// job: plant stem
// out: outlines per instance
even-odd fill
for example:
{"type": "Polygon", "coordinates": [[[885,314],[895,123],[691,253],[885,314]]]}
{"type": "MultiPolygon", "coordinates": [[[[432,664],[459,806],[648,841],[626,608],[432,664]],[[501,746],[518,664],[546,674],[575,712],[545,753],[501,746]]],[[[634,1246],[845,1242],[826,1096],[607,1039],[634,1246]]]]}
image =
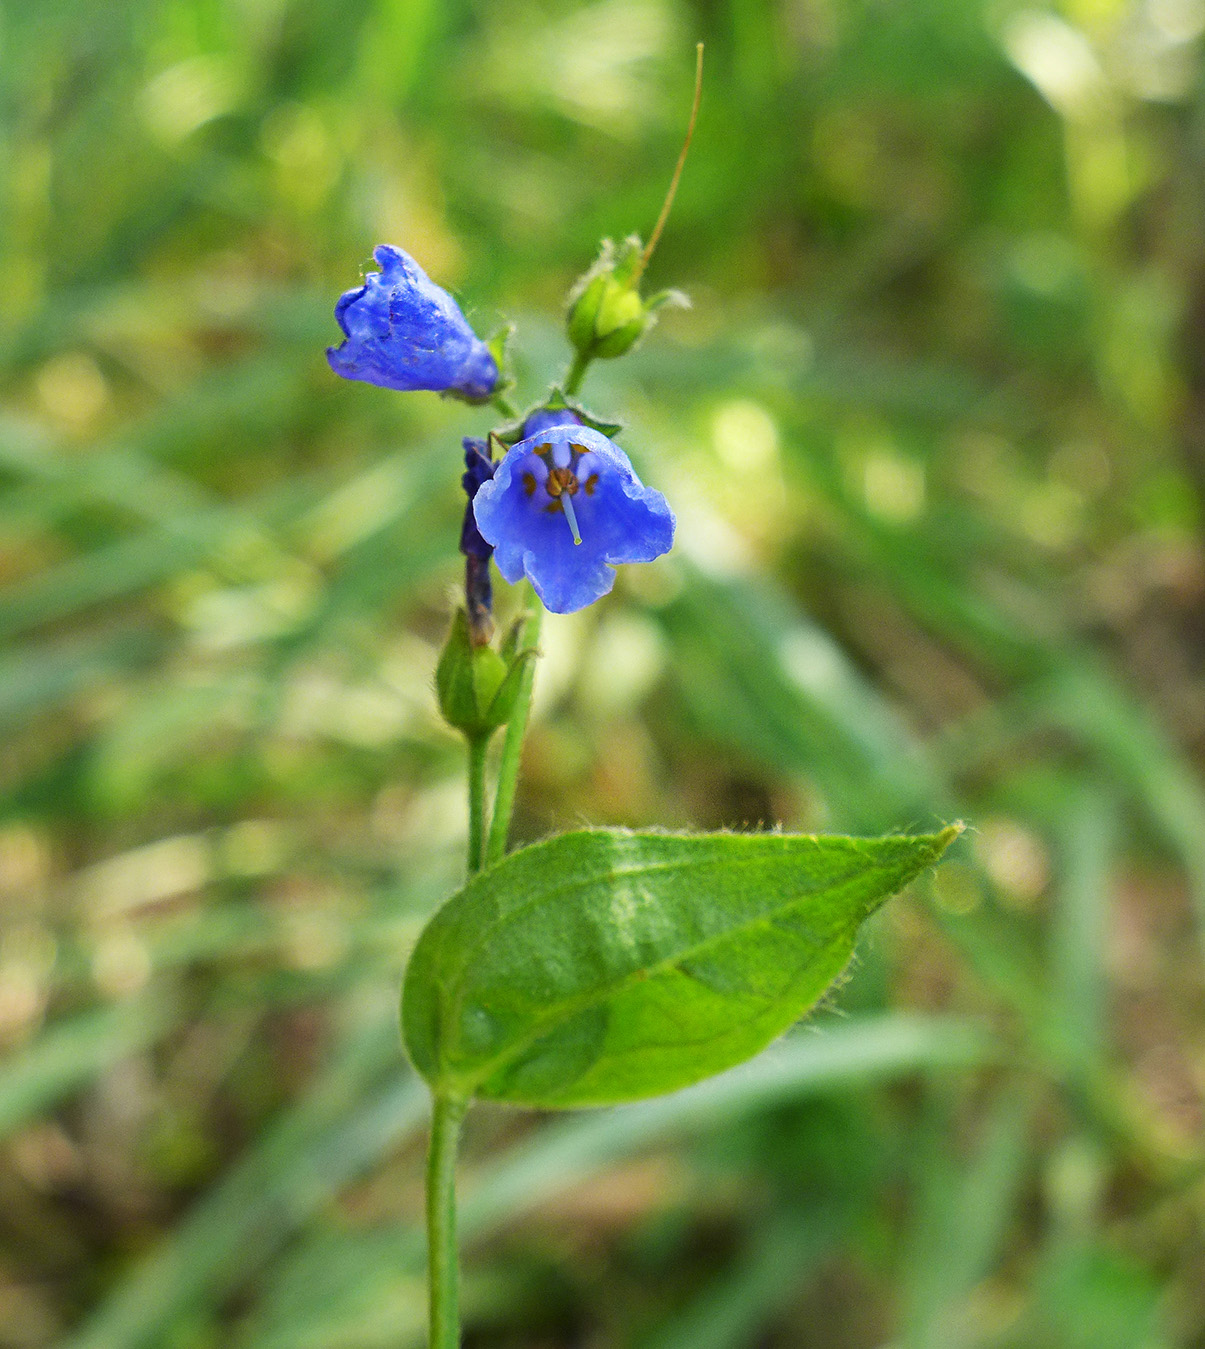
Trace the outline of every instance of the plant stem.
{"type": "Polygon", "coordinates": [[[515,406],[505,394],[494,394],[491,400],[492,405],[505,417],[509,419],[514,419],[518,414],[515,406]]]}
{"type": "MultiPolygon", "coordinates": [[[[485,857],[485,864],[491,864],[501,859],[505,854],[521,759],[522,746],[529,716],[535,670],[535,660],[529,660],[524,671],[517,701],[506,729],[499,770],[493,817],[485,857]]],[[[538,597],[532,595],[533,608],[527,620],[522,645],[532,647],[538,642],[543,609],[538,597]]]]}
{"type": "Polygon", "coordinates": [[[468,779],[469,795],[468,806],[469,826],[468,849],[468,871],[470,875],[480,870],[485,863],[486,853],[486,760],[489,738],[486,734],[468,738],[468,779]]]}
{"type": "MultiPolygon", "coordinates": [[[[455,1166],[460,1126],[468,1103],[438,1095],[434,1096],[426,1180],[426,1207],[428,1270],[429,1349],[459,1349],[458,1256],[456,1235],[455,1166]]],[[[490,736],[478,735],[468,739],[469,820],[468,871],[471,876],[504,854],[517,782],[523,738],[529,713],[534,676],[534,660],[528,660],[522,675],[518,699],[507,729],[502,756],[493,825],[489,833],[487,854],[486,764],[490,736]]],[[[534,646],[538,638],[543,606],[532,596],[533,607],[525,623],[524,646],[534,646]]]]}
{"type": "MultiPolygon", "coordinates": [[[[459,1129],[468,1103],[435,1094],[433,1106],[426,1179],[426,1210],[428,1271],[429,1349],[459,1349],[460,1335],[458,1288],[459,1273],[456,1233],[455,1169],[459,1129]]],[[[469,830],[467,867],[470,877],[484,866],[486,839],[486,765],[489,734],[468,737],[469,830]]]]}
{"type": "Polygon", "coordinates": [[[434,1096],[427,1170],[426,1208],[428,1253],[429,1349],[458,1349],[460,1338],[458,1294],[458,1257],[456,1231],[455,1170],[459,1131],[466,1107],[464,1102],[440,1096],[434,1096]]]}
{"type": "Polygon", "coordinates": [[[575,396],[579,391],[586,372],[593,357],[589,355],[579,351],[575,355],[574,360],[564,386],[564,393],[568,396],[575,396]]]}

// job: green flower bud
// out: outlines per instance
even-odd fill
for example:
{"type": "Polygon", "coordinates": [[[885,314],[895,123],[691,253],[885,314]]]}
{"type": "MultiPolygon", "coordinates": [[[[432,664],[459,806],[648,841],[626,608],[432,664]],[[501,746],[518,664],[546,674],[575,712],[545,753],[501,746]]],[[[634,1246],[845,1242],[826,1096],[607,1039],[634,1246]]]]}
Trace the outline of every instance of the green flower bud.
{"type": "Polygon", "coordinates": [[[686,304],[685,296],[668,290],[646,300],[640,295],[638,284],[643,261],[640,237],[630,236],[617,248],[608,240],[604,241],[596,262],[579,280],[571,293],[567,318],[568,337],[580,356],[589,359],[618,357],[629,351],[653,324],[656,310],[668,302],[686,304]]]}
{"type": "Polygon", "coordinates": [[[595,326],[604,295],[610,281],[609,275],[602,273],[593,274],[586,273],[586,283],[577,296],[571,299],[567,320],[569,340],[576,349],[584,352],[592,347],[595,337],[595,326]]]}
{"type": "Polygon", "coordinates": [[[627,353],[650,324],[641,296],[634,290],[609,278],[599,309],[595,324],[595,355],[604,358],[614,357],[627,353]]]}
{"type": "Polygon", "coordinates": [[[440,710],[445,720],[470,740],[489,735],[510,720],[520,691],[521,677],[527,660],[535,657],[534,648],[518,649],[523,622],[516,623],[504,641],[502,655],[491,646],[473,644],[465,609],[457,609],[447,641],[437,666],[435,680],[440,710]]]}

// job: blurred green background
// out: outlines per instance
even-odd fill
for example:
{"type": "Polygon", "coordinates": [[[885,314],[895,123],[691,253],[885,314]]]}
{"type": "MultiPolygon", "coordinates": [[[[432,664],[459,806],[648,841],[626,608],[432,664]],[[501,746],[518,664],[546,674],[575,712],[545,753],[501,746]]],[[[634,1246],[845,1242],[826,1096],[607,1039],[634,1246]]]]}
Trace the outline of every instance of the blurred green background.
{"type": "Polygon", "coordinates": [[[468,1345],[648,1349],[1159,1349],[1205,1345],[1205,672],[1205,89],[1203,0],[598,0],[11,0],[0,24],[0,634],[0,1346],[4,1349],[381,1349],[422,1343],[421,1171],[426,1107],[397,1044],[395,989],[418,926],[460,879],[464,838],[462,751],[433,714],[431,675],[458,577],[459,437],[488,427],[488,413],[335,380],[324,361],[333,304],[384,239],[407,247],[487,331],[508,316],[519,324],[520,398],[531,401],[564,369],[560,300],[603,236],[651,228],[687,119],[696,40],[708,51],[702,118],[675,212],[648,279],[692,292],[634,357],[591,370],[587,402],[630,423],[623,443],[679,512],[673,556],[626,572],[603,604],[548,624],[516,825],[523,838],[585,822],[866,832],[971,821],[950,862],[883,912],[831,1005],[757,1066],[702,1092],[624,1111],[548,1118],[482,1107],[469,1119],[463,1177],[468,1345]]]}

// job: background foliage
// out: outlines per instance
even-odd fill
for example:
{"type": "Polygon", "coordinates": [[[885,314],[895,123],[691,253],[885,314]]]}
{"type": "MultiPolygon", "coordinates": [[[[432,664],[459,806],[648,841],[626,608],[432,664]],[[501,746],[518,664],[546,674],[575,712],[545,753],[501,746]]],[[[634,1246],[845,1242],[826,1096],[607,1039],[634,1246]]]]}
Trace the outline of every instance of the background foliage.
{"type": "Polygon", "coordinates": [[[423,916],[459,882],[463,836],[461,747],[435,720],[430,680],[458,568],[458,436],[485,428],[484,413],[336,381],[322,360],[334,303],[382,239],[406,245],[486,329],[506,315],[520,322],[522,395],[534,398],[565,359],[553,314],[602,235],[650,228],[682,133],[697,39],[708,42],[708,80],[694,154],[649,283],[693,292],[634,358],[590,372],[590,403],[630,419],[625,444],[680,514],[675,555],[624,575],[607,603],[548,625],[518,821],[523,837],[590,822],[866,831],[973,821],[953,860],[882,914],[832,1009],[737,1077],[646,1106],[549,1120],[490,1106],[469,1120],[465,1181],[469,1340],[476,1346],[965,1346],[1136,1349],[1205,1345],[1204,1149],[1205,699],[1205,432],[1202,0],[598,0],[42,0],[3,5],[0,510],[0,889],[0,1346],[367,1349],[422,1342],[420,1193],[425,1097],[399,1058],[396,984],[423,916]]]}

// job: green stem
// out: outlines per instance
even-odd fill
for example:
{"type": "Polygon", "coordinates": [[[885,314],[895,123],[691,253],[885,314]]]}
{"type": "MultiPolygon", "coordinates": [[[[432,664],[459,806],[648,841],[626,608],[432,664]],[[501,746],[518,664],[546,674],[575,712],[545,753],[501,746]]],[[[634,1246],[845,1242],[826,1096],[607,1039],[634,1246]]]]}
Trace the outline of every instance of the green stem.
{"type": "Polygon", "coordinates": [[[486,825],[486,761],[489,739],[485,734],[468,738],[469,833],[468,844],[468,871],[470,875],[480,870],[485,863],[486,825]]]}
{"type": "Polygon", "coordinates": [[[429,1349],[458,1349],[460,1342],[455,1192],[455,1169],[459,1131],[466,1107],[464,1102],[436,1095],[434,1099],[428,1158],[426,1208],[428,1251],[429,1349]]]}
{"type": "Polygon", "coordinates": [[[593,358],[593,357],[578,350],[575,357],[564,386],[564,393],[568,396],[575,396],[579,391],[586,372],[593,358]]]}
{"type": "MultiPolygon", "coordinates": [[[[485,864],[491,864],[500,860],[505,854],[520,767],[522,747],[529,716],[535,670],[535,659],[529,659],[524,670],[516,705],[506,728],[500,763],[492,824],[485,856],[485,864]]],[[[532,595],[533,608],[527,620],[522,646],[533,647],[538,643],[543,609],[539,599],[532,595]]]]}
{"type": "Polygon", "coordinates": [[[512,420],[518,416],[517,409],[511,401],[503,394],[499,393],[494,395],[491,400],[492,405],[505,417],[512,420]]]}

